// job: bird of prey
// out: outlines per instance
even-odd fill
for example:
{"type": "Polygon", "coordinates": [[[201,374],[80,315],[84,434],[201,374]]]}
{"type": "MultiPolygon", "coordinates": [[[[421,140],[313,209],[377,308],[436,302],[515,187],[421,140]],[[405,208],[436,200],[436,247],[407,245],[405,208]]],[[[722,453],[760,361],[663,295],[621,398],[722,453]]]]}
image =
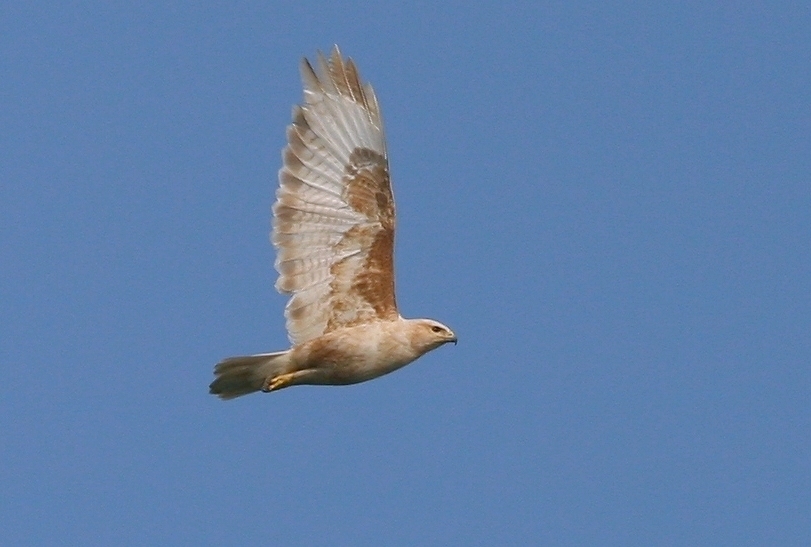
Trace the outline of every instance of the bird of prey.
{"type": "Polygon", "coordinates": [[[319,51],[315,70],[305,58],[301,65],[304,93],[303,104],[294,106],[287,139],[273,213],[272,242],[276,248],[277,290],[292,295],[285,308],[286,326],[292,347],[285,351],[227,358],[216,365],[210,392],[225,400],[260,391],[269,392],[296,385],[345,385],[366,381],[399,369],[432,350],[458,339],[449,327],[430,319],[405,319],[400,316],[395,301],[393,259],[395,213],[382,120],[375,93],[369,83],[363,83],[352,59],[344,59],[335,45],[328,60],[319,51]]]}

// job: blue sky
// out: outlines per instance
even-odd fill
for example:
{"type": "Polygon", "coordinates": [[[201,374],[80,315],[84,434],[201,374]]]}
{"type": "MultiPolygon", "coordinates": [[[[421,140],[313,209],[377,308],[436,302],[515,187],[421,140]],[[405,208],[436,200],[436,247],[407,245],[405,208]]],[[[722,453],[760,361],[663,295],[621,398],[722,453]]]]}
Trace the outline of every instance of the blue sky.
{"type": "Polygon", "coordinates": [[[0,9],[0,357],[4,376],[0,392],[0,531],[9,544],[162,545],[808,545],[811,541],[811,79],[811,9],[803,2],[704,3],[582,2],[373,3],[303,2],[275,3],[10,3],[0,9]],[[302,387],[222,403],[207,393],[214,363],[229,355],[285,349],[284,298],[275,291],[269,216],[291,105],[301,100],[298,61],[337,42],[377,90],[385,118],[398,214],[397,293],[402,315],[433,317],[453,327],[460,340],[387,377],[347,388],[302,387]]]}

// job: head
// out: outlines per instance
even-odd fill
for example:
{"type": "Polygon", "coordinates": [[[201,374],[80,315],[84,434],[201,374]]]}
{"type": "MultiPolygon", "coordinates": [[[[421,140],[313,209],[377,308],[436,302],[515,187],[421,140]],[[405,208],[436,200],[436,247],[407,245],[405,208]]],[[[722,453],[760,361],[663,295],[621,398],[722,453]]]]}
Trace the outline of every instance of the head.
{"type": "Polygon", "coordinates": [[[412,346],[422,354],[426,353],[446,343],[457,343],[457,338],[450,328],[436,321],[429,319],[417,319],[409,321],[412,325],[410,336],[412,346]]]}

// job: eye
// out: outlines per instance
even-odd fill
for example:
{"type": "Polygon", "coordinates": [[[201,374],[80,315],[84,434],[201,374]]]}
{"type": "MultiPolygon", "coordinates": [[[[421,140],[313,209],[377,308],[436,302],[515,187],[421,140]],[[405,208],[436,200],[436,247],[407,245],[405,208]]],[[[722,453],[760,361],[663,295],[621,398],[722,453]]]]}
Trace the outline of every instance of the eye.
{"type": "Polygon", "coordinates": [[[436,326],[432,326],[431,330],[435,333],[438,333],[443,331],[442,327],[436,326]]]}

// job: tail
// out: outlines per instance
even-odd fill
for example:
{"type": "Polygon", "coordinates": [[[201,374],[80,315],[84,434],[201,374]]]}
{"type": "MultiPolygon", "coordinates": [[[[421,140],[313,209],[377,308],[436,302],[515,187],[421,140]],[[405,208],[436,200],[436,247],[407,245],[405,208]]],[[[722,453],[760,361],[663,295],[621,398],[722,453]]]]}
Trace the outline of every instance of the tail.
{"type": "Polygon", "coordinates": [[[283,351],[274,353],[232,357],[224,360],[217,364],[214,369],[215,379],[210,385],[210,393],[218,396],[224,400],[231,399],[261,390],[268,379],[284,373],[288,360],[284,358],[289,352],[283,351]]]}

